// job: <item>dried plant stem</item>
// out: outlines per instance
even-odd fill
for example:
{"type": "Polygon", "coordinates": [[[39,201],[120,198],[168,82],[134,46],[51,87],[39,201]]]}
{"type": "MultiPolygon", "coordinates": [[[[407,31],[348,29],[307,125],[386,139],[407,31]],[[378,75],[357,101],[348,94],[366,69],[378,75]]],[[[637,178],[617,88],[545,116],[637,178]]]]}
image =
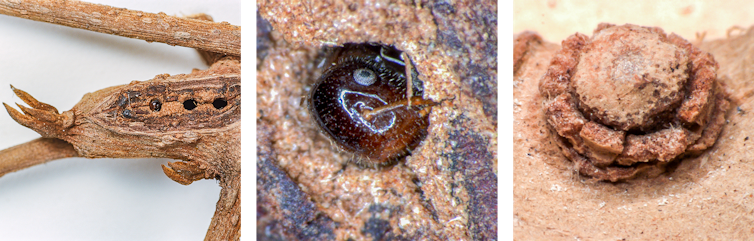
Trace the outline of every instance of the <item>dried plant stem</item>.
{"type": "Polygon", "coordinates": [[[72,145],[62,140],[53,138],[38,138],[38,139],[2,150],[0,150],[0,177],[8,173],[13,172],[36,165],[59,159],[79,156],[72,145]]]}
{"type": "Polygon", "coordinates": [[[240,174],[221,180],[221,185],[223,188],[220,193],[221,197],[216,206],[216,209],[205,238],[205,241],[224,240],[239,240],[241,235],[240,228],[241,224],[240,219],[241,215],[240,174]]]}
{"type": "Polygon", "coordinates": [[[46,22],[98,32],[145,40],[151,42],[157,42],[193,48],[206,51],[226,54],[240,57],[241,27],[232,25],[226,22],[218,23],[200,20],[169,16],[164,13],[157,14],[71,0],[0,0],[0,14],[46,22]]]}

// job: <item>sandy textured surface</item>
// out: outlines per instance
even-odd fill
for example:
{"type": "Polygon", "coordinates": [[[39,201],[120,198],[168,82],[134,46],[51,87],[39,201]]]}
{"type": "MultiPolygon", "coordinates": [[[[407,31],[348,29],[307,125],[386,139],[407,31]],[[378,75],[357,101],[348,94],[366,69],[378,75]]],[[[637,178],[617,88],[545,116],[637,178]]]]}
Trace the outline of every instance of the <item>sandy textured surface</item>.
{"type": "MultiPolygon", "coordinates": [[[[724,20],[737,14],[734,10],[710,24],[709,31],[723,39],[715,40],[708,34],[700,48],[713,54],[720,65],[718,77],[732,97],[731,108],[727,113],[728,122],[716,144],[701,156],[683,159],[671,172],[652,179],[643,178],[616,184],[593,181],[577,174],[552,140],[553,134],[548,131],[541,106],[542,99],[538,93],[538,82],[561,40],[578,31],[589,35],[601,20],[620,24],[625,21],[662,27],[667,32],[678,32],[693,42],[697,39],[680,30],[689,27],[702,31],[708,30],[704,25],[693,25],[695,20],[709,23],[710,16],[701,3],[694,3],[688,21],[661,22],[651,10],[643,11],[647,16],[628,16],[622,21],[613,17],[624,15],[604,13],[621,7],[603,7],[588,5],[577,13],[585,20],[571,26],[550,25],[529,27],[544,34],[542,43],[532,42],[517,68],[513,81],[514,99],[514,237],[523,240],[540,240],[544,239],[567,240],[686,240],[701,239],[724,240],[746,240],[754,238],[754,175],[754,152],[751,147],[754,136],[752,114],[754,106],[754,86],[751,81],[754,71],[751,66],[754,54],[754,30],[733,32],[732,37],[726,38],[724,30],[734,24],[749,26],[752,22],[743,18],[733,18],[739,21],[729,24],[724,20]],[[605,18],[587,25],[601,16],[605,18]],[[563,31],[568,31],[565,35],[557,35],[563,31]]],[[[553,0],[554,4],[540,3],[550,12],[536,22],[549,23],[572,16],[558,11],[573,4],[553,0]]],[[[524,5],[516,5],[514,22],[530,21],[536,9],[523,14],[524,5]]],[[[675,4],[664,16],[668,19],[687,6],[675,4]]],[[[521,31],[522,25],[515,24],[514,29],[521,31]]]]}
{"type": "Polygon", "coordinates": [[[742,0],[722,1],[699,0],[695,1],[680,1],[676,0],[666,1],[643,0],[626,2],[579,0],[541,0],[537,1],[514,1],[513,10],[513,28],[514,34],[526,30],[539,32],[544,39],[553,42],[559,42],[576,32],[590,35],[597,25],[602,22],[608,22],[618,25],[629,23],[645,26],[660,26],[668,33],[675,32],[690,41],[697,40],[697,34],[706,34],[705,39],[713,39],[725,37],[730,27],[737,26],[746,28],[754,23],[754,14],[750,14],[754,6],[754,2],[742,0]]]}

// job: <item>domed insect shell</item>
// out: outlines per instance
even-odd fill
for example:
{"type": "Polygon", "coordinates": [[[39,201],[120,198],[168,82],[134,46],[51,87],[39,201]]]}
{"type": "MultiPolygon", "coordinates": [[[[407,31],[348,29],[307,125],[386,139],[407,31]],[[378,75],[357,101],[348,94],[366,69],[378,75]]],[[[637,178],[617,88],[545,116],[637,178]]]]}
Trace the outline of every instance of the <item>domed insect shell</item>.
{"type": "Polygon", "coordinates": [[[312,87],[307,96],[307,102],[310,113],[324,135],[341,150],[354,154],[356,163],[367,166],[380,166],[389,165],[407,154],[419,144],[427,134],[428,121],[428,109],[434,102],[422,99],[423,91],[422,82],[417,78],[418,74],[411,68],[411,78],[406,77],[406,64],[402,52],[393,47],[374,43],[347,43],[340,47],[325,47],[324,51],[326,56],[320,66],[322,73],[312,87]],[[411,83],[406,80],[411,79],[411,83]]]}

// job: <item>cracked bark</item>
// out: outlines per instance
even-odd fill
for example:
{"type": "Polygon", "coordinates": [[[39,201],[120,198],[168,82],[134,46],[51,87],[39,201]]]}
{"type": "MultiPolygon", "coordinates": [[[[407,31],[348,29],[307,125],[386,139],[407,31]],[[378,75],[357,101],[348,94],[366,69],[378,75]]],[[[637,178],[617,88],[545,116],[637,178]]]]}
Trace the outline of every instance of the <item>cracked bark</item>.
{"type": "MultiPolygon", "coordinates": [[[[211,224],[211,228],[239,228],[241,227],[236,225],[241,223],[240,222],[229,225],[225,225],[228,220],[232,221],[234,217],[224,216],[232,213],[227,210],[233,210],[240,207],[240,196],[240,192],[228,189],[229,188],[240,188],[240,175],[238,179],[232,178],[228,178],[223,181],[221,177],[221,184],[224,190],[220,195],[225,199],[217,203],[218,209],[215,216],[216,217],[211,224]],[[235,204],[239,204],[236,208],[235,204]]],[[[62,152],[58,152],[59,155],[56,156],[48,154],[55,154],[55,152],[30,152],[30,154],[34,154],[34,160],[25,159],[24,161],[37,161],[33,162],[19,163],[26,166],[13,166],[8,169],[3,169],[3,173],[14,170],[41,163],[47,160],[52,160],[56,158],[61,158],[78,155],[79,156],[83,156],[78,153],[71,154],[70,149],[64,146],[66,145],[58,145],[62,143],[56,141],[50,142],[51,139],[44,138],[33,141],[28,144],[28,147],[35,146],[42,148],[48,148],[52,147],[57,148],[62,146],[62,152]],[[46,154],[40,156],[39,154],[46,154]],[[41,157],[38,160],[37,157],[41,157]]],[[[230,238],[225,233],[226,237],[222,236],[218,232],[207,236],[209,239],[213,237],[220,240],[232,239],[233,233],[230,238]]],[[[235,159],[240,163],[240,121],[237,128],[239,133],[231,135],[238,135],[239,139],[238,144],[238,151],[239,158],[235,159]]],[[[7,156],[3,156],[0,159],[4,162],[9,160],[5,158],[7,156]]],[[[233,68],[236,68],[240,74],[240,65],[233,68]]],[[[19,148],[11,148],[10,151],[16,150],[19,148]]],[[[33,150],[26,148],[20,148],[24,150],[33,150]]],[[[46,99],[44,95],[41,99],[46,99]]],[[[34,95],[35,91],[30,93],[34,95]]],[[[64,92],[60,92],[61,94],[65,94],[64,92]]],[[[17,154],[13,156],[19,157],[17,154]]],[[[50,103],[55,104],[55,101],[50,103]]],[[[225,153],[226,155],[232,153],[225,153]]],[[[5,90],[4,93],[8,93],[5,90]]],[[[9,153],[4,151],[3,153],[9,153]]],[[[233,171],[230,168],[229,171],[233,171]]]]}

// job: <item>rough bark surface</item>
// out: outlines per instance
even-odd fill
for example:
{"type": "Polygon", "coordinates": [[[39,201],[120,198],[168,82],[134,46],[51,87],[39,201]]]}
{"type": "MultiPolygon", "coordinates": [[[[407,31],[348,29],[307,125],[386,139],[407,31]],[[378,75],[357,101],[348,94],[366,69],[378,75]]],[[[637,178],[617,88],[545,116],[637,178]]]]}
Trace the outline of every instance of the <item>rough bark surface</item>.
{"type": "Polygon", "coordinates": [[[236,56],[240,56],[241,27],[232,25],[226,22],[216,23],[208,21],[170,16],[164,13],[157,14],[71,0],[58,0],[54,1],[38,0],[2,0],[0,4],[0,14],[46,22],[98,32],[145,40],[151,42],[159,42],[236,56]]]}
{"type": "Polygon", "coordinates": [[[0,158],[3,171],[0,175],[58,158],[77,156],[91,158],[169,158],[183,161],[169,163],[163,169],[166,175],[175,181],[185,185],[200,179],[218,179],[222,188],[216,211],[205,240],[237,240],[240,236],[240,72],[240,60],[233,58],[227,58],[216,63],[208,70],[197,70],[190,74],[170,76],[165,73],[145,82],[135,81],[126,85],[112,87],[88,94],[71,110],[60,113],[53,106],[38,101],[25,92],[14,88],[15,94],[31,107],[19,106],[20,112],[5,104],[9,114],[19,123],[40,133],[43,138],[2,151],[0,158]],[[228,105],[218,108],[212,104],[218,99],[224,99],[228,105]],[[197,105],[190,109],[184,106],[188,100],[197,105]],[[156,100],[162,105],[159,109],[154,109],[152,103],[156,100]]]}
{"type": "MultiPolygon", "coordinates": [[[[134,81],[129,84],[111,87],[87,94],[72,109],[61,113],[52,105],[38,101],[28,93],[10,86],[14,93],[30,107],[18,104],[19,111],[4,103],[9,114],[16,122],[39,133],[42,138],[0,151],[0,175],[57,159],[69,157],[102,158],[168,158],[180,160],[162,167],[165,174],[174,181],[186,185],[201,179],[217,179],[222,189],[205,240],[238,240],[240,236],[240,125],[241,97],[240,58],[226,55],[239,54],[239,46],[232,46],[235,40],[226,38],[227,33],[235,36],[240,44],[240,28],[226,23],[216,24],[209,21],[170,17],[163,13],[154,14],[74,1],[15,1],[0,3],[0,13],[124,36],[199,48],[210,68],[206,70],[194,69],[193,73],[173,75],[162,74],[146,81],[134,81]],[[219,45],[229,48],[217,49],[218,44],[212,41],[230,41],[219,45]],[[173,38],[184,42],[173,42],[173,38]]],[[[197,15],[190,18],[212,20],[206,15],[197,15]]]]}

